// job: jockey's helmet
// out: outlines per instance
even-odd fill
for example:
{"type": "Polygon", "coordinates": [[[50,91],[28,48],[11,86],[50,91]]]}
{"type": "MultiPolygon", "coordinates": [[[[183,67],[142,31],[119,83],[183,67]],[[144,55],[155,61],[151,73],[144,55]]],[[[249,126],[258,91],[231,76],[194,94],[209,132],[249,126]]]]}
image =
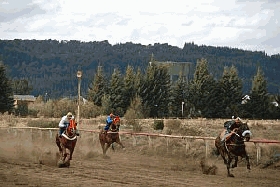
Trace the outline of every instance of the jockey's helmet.
{"type": "Polygon", "coordinates": [[[68,118],[71,118],[72,117],[72,113],[70,112],[68,112],[67,115],[68,118]]]}
{"type": "Polygon", "coordinates": [[[236,123],[241,123],[241,120],[238,116],[235,120],[236,123]]]}

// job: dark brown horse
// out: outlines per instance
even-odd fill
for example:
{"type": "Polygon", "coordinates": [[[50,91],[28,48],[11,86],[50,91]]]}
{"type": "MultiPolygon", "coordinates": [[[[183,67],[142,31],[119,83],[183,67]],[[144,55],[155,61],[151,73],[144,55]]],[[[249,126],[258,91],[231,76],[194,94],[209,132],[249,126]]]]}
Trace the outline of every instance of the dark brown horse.
{"type": "Polygon", "coordinates": [[[72,156],[76,145],[77,139],[76,132],[76,128],[77,124],[74,120],[70,120],[70,123],[60,138],[58,134],[56,136],[56,143],[59,149],[60,155],[60,159],[58,162],[58,167],[69,167],[70,165],[70,160],[72,160],[72,156]]]}
{"type": "MultiPolygon", "coordinates": [[[[115,142],[119,144],[123,149],[125,148],[123,144],[121,143],[118,131],[118,129],[120,125],[120,117],[118,116],[116,116],[111,124],[108,132],[106,132],[102,129],[99,134],[99,138],[101,146],[103,151],[103,155],[106,155],[106,153],[109,147],[115,142]]],[[[114,151],[114,146],[111,147],[114,151]]]]}
{"type": "Polygon", "coordinates": [[[230,168],[232,168],[237,167],[238,157],[239,156],[246,159],[247,163],[247,169],[250,170],[250,164],[249,157],[246,151],[245,146],[245,141],[249,141],[251,136],[251,133],[247,124],[248,123],[242,123],[239,127],[239,128],[234,129],[228,137],[223,141],[222,142],[223,135],[224,137],[224,132],[219,136],[217,137],[215,141],[215,145],[217,149],[217,153],[221,155],[227,168],[228,177],[234,177],[234,175],[230,173],[230,168]],[[235,160],[234,165],[233,163],[231,167],[231,163],[233,159],[235,160]]]}

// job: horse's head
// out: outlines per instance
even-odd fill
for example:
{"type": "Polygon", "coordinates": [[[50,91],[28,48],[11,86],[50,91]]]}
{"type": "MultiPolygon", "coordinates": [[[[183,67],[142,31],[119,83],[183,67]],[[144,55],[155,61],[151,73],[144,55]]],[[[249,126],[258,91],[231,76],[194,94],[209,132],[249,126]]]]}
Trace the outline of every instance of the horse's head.
{"type": "Polygon", "coordinates": [[[245,123],[241,123],[236,133],[246,141],[249,141],[251,137],[252,134],[248,126],[247,122],[245,123]]]}
{"type": "Polygon", "coordinates": [[[118,116],[116,116],[113,121],[113,124],[117,126],[118,125],[120,125],[120,117],[118,116]]]}
{"type": "Polygon", "coordinates": [[[119,116],[115,116],[111,125],[110,129],[113,131],[117,131],[117,130],[120,125],[120,117],[119,116]]]}
{"type": "Polygon", "coordinates": [[[74,119],[71,119],[69,124],[66,130],[66,134],[70,137],[74,136],[76,132],[76,128],[77,124],[74,119]]]}

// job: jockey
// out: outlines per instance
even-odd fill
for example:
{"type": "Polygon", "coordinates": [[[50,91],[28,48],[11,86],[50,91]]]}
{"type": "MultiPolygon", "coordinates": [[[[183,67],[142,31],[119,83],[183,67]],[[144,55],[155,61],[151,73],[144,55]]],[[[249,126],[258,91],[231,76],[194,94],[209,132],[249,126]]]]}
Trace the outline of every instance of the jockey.
{"type": "MultiPolygon", "coordinates": [[[[66,115],[62,117],[60,122],[59,123],[59,136],[60,138],[62,134],[66,129],[70,123],[71,118],[73,121],[74,117],[71,112],[68,112],[67,115],[66,115]]],[[[79,136],[79,133],[77,129],[76,131],[76,135],[79,136]]]]}
{"type": "Polygon", "coordinates": [[[226,129],[224,137],[222,140],[223,141],[226,137],[230,136],[230,134],[232,131],[233,130],[240,127],[241,123],[241,119],[238,117],[236,118],[234,120],[234,118],[230,121],[226,121],[224,124],[224,128],[226,129]]]}
{"type": "Polygon", "coordinates": [[[108,129],[109,131],[110,126],[113,122],[114,115],[112,114],[114,113],[109,113],[111,114],[107,117],[106,122],[106,126],[104,128],[105,133],[107,133],[108,129]]]}

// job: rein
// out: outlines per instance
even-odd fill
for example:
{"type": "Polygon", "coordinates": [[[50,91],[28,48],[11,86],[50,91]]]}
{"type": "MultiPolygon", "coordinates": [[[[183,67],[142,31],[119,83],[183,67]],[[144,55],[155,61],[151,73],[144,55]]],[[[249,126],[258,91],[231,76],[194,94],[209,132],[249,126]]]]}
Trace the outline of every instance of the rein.
{"type": "MultiPolygon", "coordinates": [[[[244,145],[245,139],[245,138],[240,136],[240,135],[235,132],[234,133],[237,137],[238,138],[242,139],[240,142],[238,139],[236,143],[233,143],[227,144],[226,141],[224,142],[227,152],[230,152],[228,148],[228,146],[236,146],[236,147],[240,146],[244,146],[245,144],[244,145]]],[[[243,134],[245,131],[241,134],[243,135],[243,134]]],[[[247,129],[246,131],[248,131],[247,129]]]]}

